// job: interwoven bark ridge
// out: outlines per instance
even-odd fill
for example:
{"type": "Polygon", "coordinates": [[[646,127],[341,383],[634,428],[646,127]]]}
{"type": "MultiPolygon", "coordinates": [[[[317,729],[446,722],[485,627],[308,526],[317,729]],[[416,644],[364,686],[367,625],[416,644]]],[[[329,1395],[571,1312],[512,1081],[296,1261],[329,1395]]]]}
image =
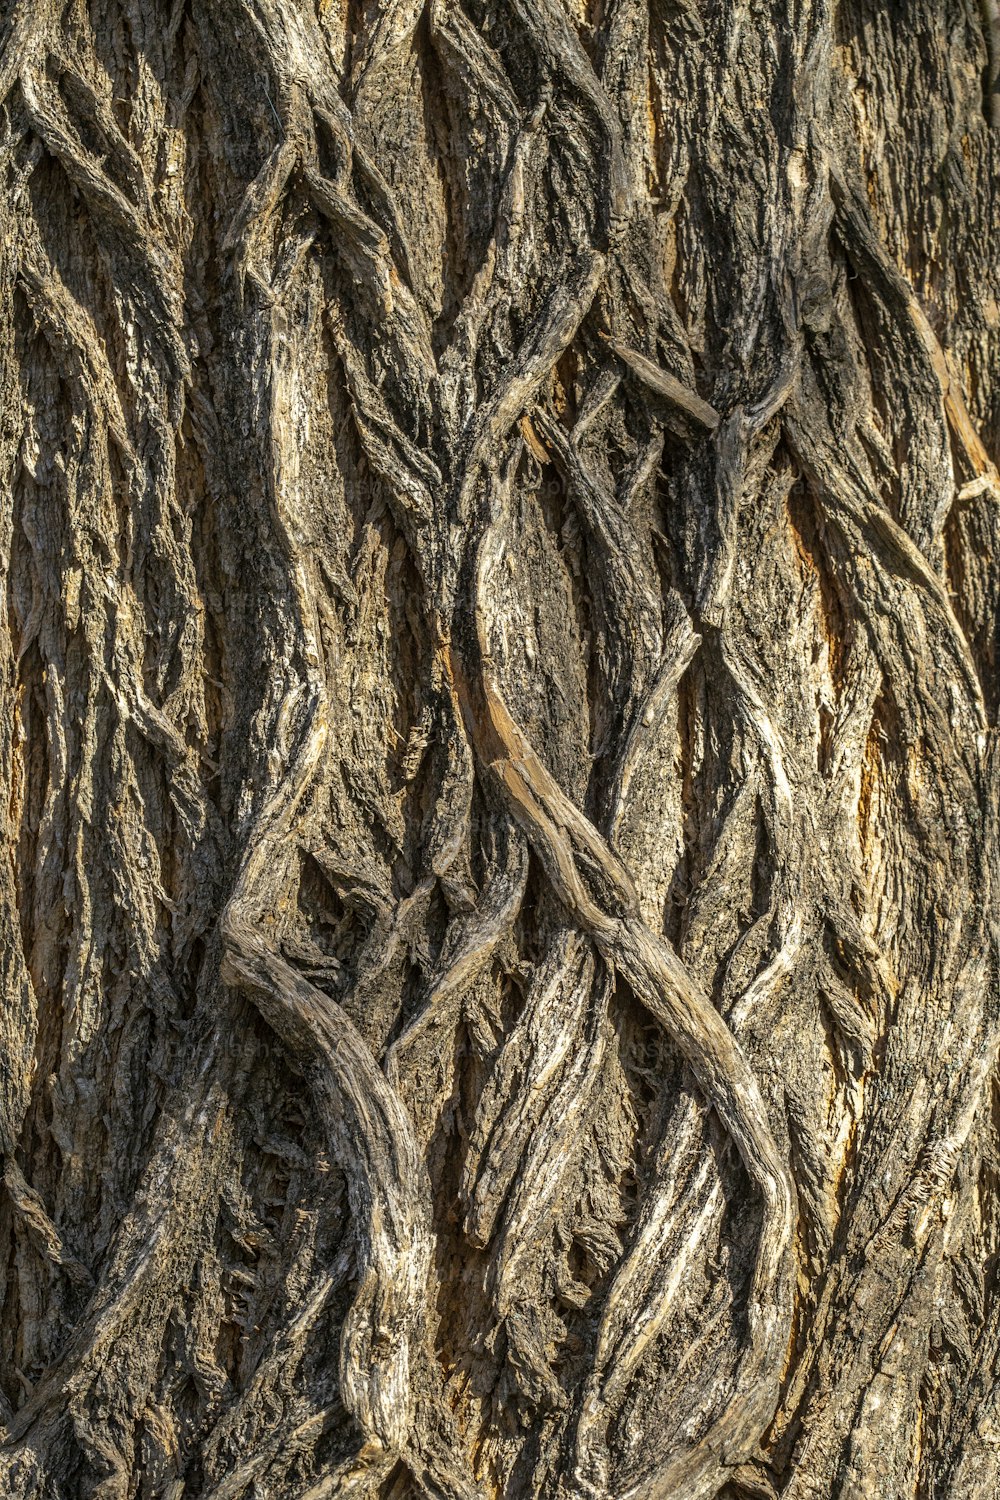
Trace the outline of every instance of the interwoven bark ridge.
{"type": "Polygon", "coordinates": [[[1000,1488],[997,641],[1000,533],[1000,12],[993,0],[6,0],[0,19],[0,467],[0,756],[7,853],[0,866],[2,932],[0,1490],[14,1500],[638,1497],[994,1497],[1000,1488]]]}

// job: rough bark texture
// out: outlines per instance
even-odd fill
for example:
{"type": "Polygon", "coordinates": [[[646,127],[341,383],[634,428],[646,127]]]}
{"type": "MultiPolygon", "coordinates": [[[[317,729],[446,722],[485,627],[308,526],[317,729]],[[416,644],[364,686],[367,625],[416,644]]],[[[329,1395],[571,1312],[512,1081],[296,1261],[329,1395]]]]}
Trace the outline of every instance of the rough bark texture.
{"type": "Polygon", "coordinates": [[[0,569],[0,773],[6,845],[0,868],[2,1247],[0,1491],[14,1500],[675,1497],[995,1497],[1000,1489],[997,642],[1000,539],[1000,10],[989,0],[5,0],[0,21],[0,569]]]}

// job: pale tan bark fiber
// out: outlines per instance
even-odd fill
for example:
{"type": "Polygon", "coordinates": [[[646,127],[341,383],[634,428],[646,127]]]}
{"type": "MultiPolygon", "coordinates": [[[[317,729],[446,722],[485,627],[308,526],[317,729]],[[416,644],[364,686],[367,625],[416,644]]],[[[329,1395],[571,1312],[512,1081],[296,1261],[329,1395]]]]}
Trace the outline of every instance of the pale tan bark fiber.
{"type": "Polygon", "coordinates": [[[39,1500],[993,1500],[1000,1491],[1000,1253],[997,653],[1000,559],[1000,10],[988,0],[0,0],[0,978],[0,1496],[39,1500]]]}

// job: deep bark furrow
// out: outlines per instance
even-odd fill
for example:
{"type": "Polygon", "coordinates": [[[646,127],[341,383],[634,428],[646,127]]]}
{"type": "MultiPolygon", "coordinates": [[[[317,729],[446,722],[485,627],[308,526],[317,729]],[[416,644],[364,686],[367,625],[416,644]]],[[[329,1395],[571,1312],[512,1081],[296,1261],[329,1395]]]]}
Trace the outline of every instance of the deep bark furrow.
{"type": "Polygon", "coordinates": [[[6,1270],[0,1314],[0,1478],[15,1500],[297,1497],[791,1497],[993,1495],[998,1482],[997,972],[1000,331],[998,12],[994,0],[614,1],[313,0],[12,0],[0,18],[0,773],[7,842],[0,877],[0,1227],[6,1270]]]}

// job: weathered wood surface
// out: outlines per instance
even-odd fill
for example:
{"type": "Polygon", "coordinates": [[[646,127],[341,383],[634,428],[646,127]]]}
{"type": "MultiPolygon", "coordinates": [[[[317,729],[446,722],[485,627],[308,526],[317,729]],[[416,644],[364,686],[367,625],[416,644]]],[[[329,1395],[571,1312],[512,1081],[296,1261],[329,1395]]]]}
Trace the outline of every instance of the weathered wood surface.
{"type": "Polygon", "coordinates": [[[0,1491],[14,1500],[318,1500],[322,1497],[991,1500],[1000,1490],[997,631],[1000,555],[1000,11],[985,0],[8,0],[0,9],[0,569],[0,773],[6,842],[1,868],[0,1245],[0,1491]]]}

